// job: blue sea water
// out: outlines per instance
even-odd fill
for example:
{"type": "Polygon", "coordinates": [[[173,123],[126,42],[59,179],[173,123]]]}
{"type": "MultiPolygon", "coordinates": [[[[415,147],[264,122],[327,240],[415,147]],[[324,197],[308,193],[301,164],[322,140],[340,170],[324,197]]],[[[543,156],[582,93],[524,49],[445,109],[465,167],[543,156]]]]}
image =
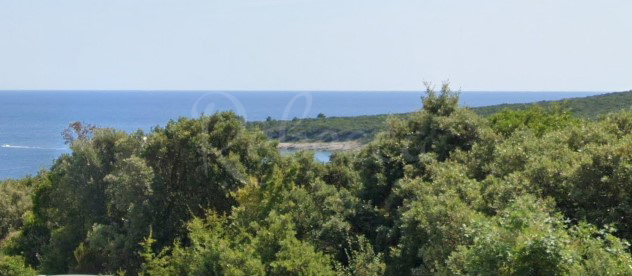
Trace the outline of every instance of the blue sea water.
{"type": "MultiPolygon", "coordinates": [[[[232,110],[250,121],[264,120],[269,116],[274,119],[313,118],[322,113],[328,116],[347,116],[400,113],[416,111],[420,109],[422,92],[286,92],[260,91],[228,92],[180,91],[0,91],[0,179],[17,178],[36,173],[41,169],[48,168],[57,156],[69,152],[60,134],[71,122],[79,121],[102,127],[109,127],[130,131],[139,129],[148,130],[157,125],[163,125],[172,119],[176,119],[182,116],[195,117],[202,113],[211,114],[217,111],[232,110]]],[[[603,92],[461,92],[461,105],[473,107],[507,103],[521,103],[595,95],[603,92]]],[[[328,152],[319,152],[318,158],[324,160],[328,158],[328,152]]]]}

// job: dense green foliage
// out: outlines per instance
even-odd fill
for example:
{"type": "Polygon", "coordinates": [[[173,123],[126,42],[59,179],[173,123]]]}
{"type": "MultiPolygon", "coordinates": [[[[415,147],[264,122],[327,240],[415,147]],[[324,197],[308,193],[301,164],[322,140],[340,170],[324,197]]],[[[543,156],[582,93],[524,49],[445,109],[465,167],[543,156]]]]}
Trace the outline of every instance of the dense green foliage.
{"type": "Polygon", "coordinates": [[[10,180],[0,183],[0,245],[2,241],[14,231],[20,229],[23,225],[24,218],[32,207],[32,202],[29,197],[32,191],[33,181],[29,178],[18,181],[10,180]]]}
{"type": "Polygon", "coordinates": [[[29,266],[41,273],[110,273],[152,275],[599,275],[632,275],[632,262],[629,245],[632,231],[632,112],[621,112],[593,121],[572,118],[563,108],[540,108],[501,112],[487,119],[457,105],[458,95],[444,85],[438,93],[429,88],[421,111],[408,116],[390,118],[385,129],[359,151],[337,153],[328,164],[317,162],[309,151],[287,156],[278,155],[275,140],[268,140],[261,131],[247,129],[243,121],[231,113],[221,113],[196,119],[181,119],[149,133],[126,133],[109,129],[89,129],[76,125],[67,132],[73,153],[59,158],[51,169],[29,179],[4,183],[0,204],[17,207],[0,213],[4,234],[0,256],[0,272],[17,275],[34,273],[29,266]]]}
{"type": "Polygon", "coordinates": [[[566,99],[554,101],[542,101],[533,103],[517,104],[505,104],[490,106],[474,108],[479,115],[484,116],[490,115],[498,112],[504,109],[521,110],[528,109],[534,105],[541,106],[545,108],[549,108],[558,105],[562,105],[571,112],[575,116],[581,118],[593,119],[609,113],[625,110],[629,110],[632,106],[632,90],[624,92],[616,92],[599,95],[566,99]]]}
{"type": "Polygon", "coordinates": [[[5,256],[0,253],[0,275],[14,276],[22,276],[37,275],[35,270],[31,268],[25,263],[21,257],[15,256],[5,256]]]}
{"type": "Polygon", "coordinates": [[[538,136],[542,136],[543,134],[552,130],[558,130],[574,124],[578,124],[579,120],[573,117],[570,111],[562,109],[561,106],[551,106],[547,111],[541,106],[531,106],[530,108],[522,110],[503,109],[503,110],[490,116],[488,119],[493,130],[498,133],[506,137],[510,136],[513,133],[522,129],[530,129],[538,136]]]}
{"type": "MultiPolygon", "coordinates": [[[[383,115],[376,115],[345,117],[309,118],[287,121],[270,119],[263,122],[249,122],[248,127],[252,129],[257,128],[263,130],[269,138],[277,139],[283,142],[340,141],[349,141],[354,140],[362,142],[370,142],[376,134],[387,129],[386,121],[390,117],[395,117],[403,119],[408,118],[411,114],[396,114],[391,116],[383,115]]],[[[555,101],[543,101],[535,103],[517,104],[504,104],[491,106],[470,108],[473,112],[485,117],[502,112],[506,112],[528,110],[532,108],[540,108],[553,111],[563,110],[577,118],[595,119],[599,116],[614,112],[632,108],[632,91],[577,98],[555,101]]],[[[532,112],[529,116],[533,116],[539,112],[532,112]]]]}
{"type": "Polygon", "coordinates": [[[269,141],[260,133],[246,131],[242,121],[230,113],[221,113],[197,120],[183,119],[168,124],[166,128],[156,128],[149,136],[140,132],[129,134],[109,129],[97,129],[90,135],[71,141],[72,154],[60,157],[50,171],[42,175],[33,195],[33,209],[24,226],[21,235],[9,243],[8,252],[19,252],[30,263],[46,273],[83,272],[115,272],[120,269],[134,272],[140,266],[139,245],[148,234],[150,225],[161,246],[168,245],[186,233],[186,222],[195,216],[201,216],[209,209],[222,213],[229,212],[235,203],[230,194],[248,181],[250,177],[263,178],[270,173],[279,156],[274,143],[269,141]]]}

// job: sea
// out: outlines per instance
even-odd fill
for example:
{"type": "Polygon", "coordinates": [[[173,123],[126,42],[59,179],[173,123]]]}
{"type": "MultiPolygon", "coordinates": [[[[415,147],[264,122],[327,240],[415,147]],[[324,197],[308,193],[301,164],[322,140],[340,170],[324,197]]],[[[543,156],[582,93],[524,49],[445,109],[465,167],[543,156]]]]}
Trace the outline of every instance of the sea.
{"type": "MultiPolygon", "coordinates": [[[[78,121],[100,127],[115,128],[130,132],[139,129],[149,131],[156,126],[161,126],[180,117],[198,117],[202,114],[212,114],[218,111],[232,110],[248,121],[260,121],[269,118],[280,120],[291,120],[295,118],[313,118],[321,113],[329,117],[403,113],[416,111],[421,108],[422,91],[287,91],[0,91],[0,180],[35,175],[39,170],[49,168],[56,158],[70,152],[61,135],[71,122],[78,121]]],[[[524,103],[596,95],[605,92],[468,92],[460,93],[460,103],[464,106],[474,107],[510,103],[524,103]]],[[[316,152],[316,159],[327,162],[330,152],[316,152]]]]}

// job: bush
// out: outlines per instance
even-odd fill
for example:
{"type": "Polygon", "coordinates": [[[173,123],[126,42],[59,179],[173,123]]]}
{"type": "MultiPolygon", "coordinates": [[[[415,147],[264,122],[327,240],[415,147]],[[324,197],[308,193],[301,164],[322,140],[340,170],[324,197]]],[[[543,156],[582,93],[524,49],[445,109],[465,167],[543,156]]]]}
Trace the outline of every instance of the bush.
{"type": "Polygon", "coordinates": [[[0,246],[2,241],[10,232],[18,230],[22,228],[25,217],[32,207],[31,193],[34,185],[32,179],[27,178],[22,180],[9,180],[0,182],[0,246]]]}
{"type": "Polygon", "coordinates": [[[10,276],[14,275],[19,276],[17,275],[24,276],[33,275],[37,275],[36,271],[31,268],[25,264],[24,260],[19,257],[13,256],[5,256],[0,253],[0,275],[5,275],[10,276]]]}

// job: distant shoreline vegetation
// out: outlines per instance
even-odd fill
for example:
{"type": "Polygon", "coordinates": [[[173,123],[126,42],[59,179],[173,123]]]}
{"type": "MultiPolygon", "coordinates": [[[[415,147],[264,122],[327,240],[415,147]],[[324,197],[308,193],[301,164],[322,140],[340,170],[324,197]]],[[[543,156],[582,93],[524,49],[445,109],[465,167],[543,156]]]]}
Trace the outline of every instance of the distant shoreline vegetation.
{"type": "MultiPolygon", "coordinates": [[[[322,113],[316,118],[309,118],[289,120],[275,120],[270,118],[265,121],[248,122],[247,127],[251,129],[261,129],[269,138],[278,140],[281,142],[292,143],[341,142],[356,141],[363,144],[372,140],[377,133],[386,129],[388,118],[405,119],[412,113],[355,116],[345,117],[328,117],[322,113]]],[[[624,92],[615,92],[593,96],[572,98],[554,101],[544,101],[520,104],[506,104],[469,108],[479,115],[486,117],[504,110],[523,110],[538,106],[546,109],[561,108],[578,118],[595,119],[600,116],[632,107],[632,90],[624,92]]]]}

